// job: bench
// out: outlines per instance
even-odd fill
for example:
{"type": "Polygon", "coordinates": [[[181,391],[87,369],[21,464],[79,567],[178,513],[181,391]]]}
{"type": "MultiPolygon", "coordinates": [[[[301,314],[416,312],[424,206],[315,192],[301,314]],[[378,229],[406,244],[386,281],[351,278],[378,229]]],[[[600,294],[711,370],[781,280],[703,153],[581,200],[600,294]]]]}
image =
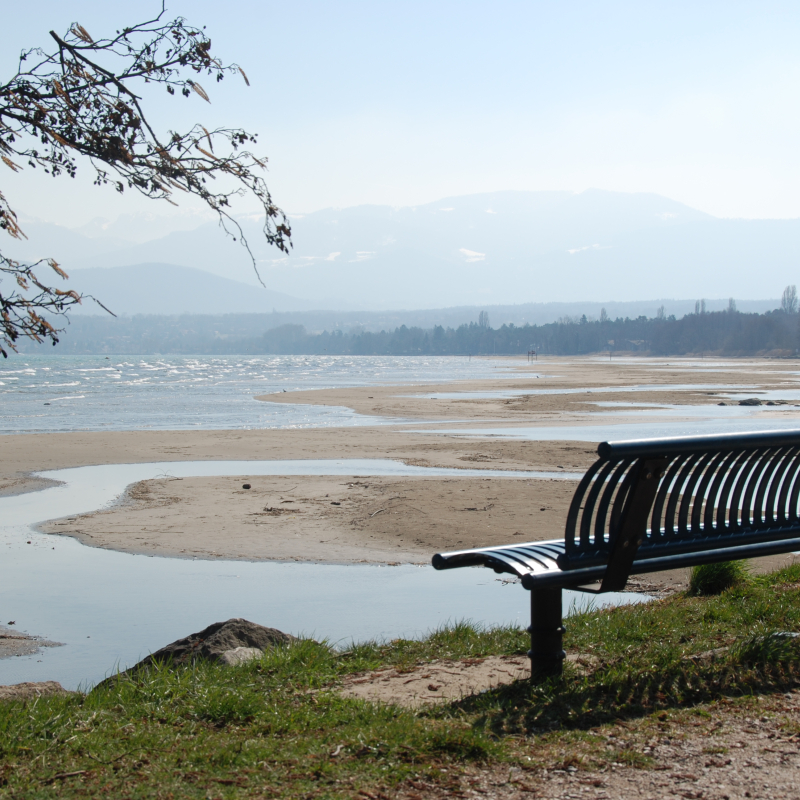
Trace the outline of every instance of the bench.
{"type": "Polygon", "coordinates": [[[561,674],[563,661],[562,589],[601,593],[623,591],[630,575],[800,550],[800,431],[772,432],[612,442],[599,444],[598,458],[579,483],[568,512],[564,539],[543,541],[434,554],[432,564],[438,570],[480,565],[517,576],[531,595],[531,676],[543,677],[561,674]]]}

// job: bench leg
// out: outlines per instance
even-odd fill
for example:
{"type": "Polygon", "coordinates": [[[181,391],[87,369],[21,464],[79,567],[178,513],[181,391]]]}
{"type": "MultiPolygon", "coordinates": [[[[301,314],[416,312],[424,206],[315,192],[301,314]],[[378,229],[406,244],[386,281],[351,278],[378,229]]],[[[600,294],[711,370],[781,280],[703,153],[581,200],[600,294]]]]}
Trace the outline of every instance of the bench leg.
{"type": "Polygon", "coordinates": [[[562,675],[563,660],[566,655],[562,647],[562,637],[565,630],[562,623],[562,590],[559,588],[531,589],[531,625],[528,630],[531,635],[531,649],[528,653],[531,663],[531,678],[536,679],[562,675]]]}

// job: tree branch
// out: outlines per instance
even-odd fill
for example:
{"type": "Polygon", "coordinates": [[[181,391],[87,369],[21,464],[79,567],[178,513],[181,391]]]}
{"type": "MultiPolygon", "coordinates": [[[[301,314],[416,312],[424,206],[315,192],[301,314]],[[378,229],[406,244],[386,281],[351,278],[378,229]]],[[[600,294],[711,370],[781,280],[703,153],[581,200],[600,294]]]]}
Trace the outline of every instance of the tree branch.
{"type": "MultiPolygon", "coordinates": [[[[171,95],[209,97],[194,77],[203,71],[219,82],[228,74],[240,73],[249,87],[245,73],[237,64],[225,64],[210,55],[211,43],[204,31],[188,26],[182,17],[165,23],[163,1],[160,15],[153,19],[124,29],[111,38],[95,40],[76,22],[63,37],[49,31],[58,48],[52,55],[38,49],[22,52],[16,76],[0,87],[0,159],[15,172],[23,167],[11,158],[21,159],[55,177],[65,174],[75,176],[79,161],[84,159],[94,168],[96,185],[112,183],[118,191],[134,189],[149,198],[171,201],[172,187],[196,196],[215,212],[224,231],[243,245],[263,286],[253,253],[240,224],[229,211],[232,198],[248,194],[259,202],[264,216],[263,232],[268,243],[287,253],[291,245],[291,229],[285,215],[274,203],[260,172],[266,169],[266,160],[240,148],[256,141],[256,136],[237,128],[208,129],[199,124],[182,133],[171,131],[161,137],[146,116],[143,96],[135,91],[136,83],[163,84],[171,95]],[[212,191],[207,181],[223,176],[233,183],[212,191]],[[38,63],[23,70],[23,63],[36,54],[38,63]],[[220,153],[223,144],[228,146],[228,153],[220,153]],[[102,65],[97,56],[108,60],[102,65]]],[[[66,280],[66,275],[52,259],[26,266],[0,255],[0,276],[14,277],[18,290],[0,293],[0,343],[12,349],[20,336],[57,342],[57,331],[42,314],[65,315],[70,306],[81,299],[76,293],[59,290],[39,281],[31,269],[46,262],[66,280]]],[[[12,208],[0,193],[0,228],[16,239],[24,237],[12,208]]]]}

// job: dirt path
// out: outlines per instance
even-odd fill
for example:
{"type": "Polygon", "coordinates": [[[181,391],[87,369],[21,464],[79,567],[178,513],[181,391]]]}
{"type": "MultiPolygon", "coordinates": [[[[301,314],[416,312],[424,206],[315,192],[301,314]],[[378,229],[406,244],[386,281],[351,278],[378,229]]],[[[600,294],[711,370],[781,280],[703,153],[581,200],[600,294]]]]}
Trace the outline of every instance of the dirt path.
{"type": "Polygon", "coordinates": [[[504,766],[491,769],[470,768],[451,779],[443,775],[439,786],[416,780],[399,791],[385,795],[404,800],[429,800],[448,797],[561,800],[660,800],[664,798],[687,798],[691,800],[743,800],[750,798],[777,800],[796,800],[800,794],[797,775],[800,768],[800,691],[791,693],[721,701],[686,710],[663,712],[649,717],[591,729],[573,737],[571,743],[538,734],[520,746],[521,760],[531,765],[525,768],[504,766]]]}

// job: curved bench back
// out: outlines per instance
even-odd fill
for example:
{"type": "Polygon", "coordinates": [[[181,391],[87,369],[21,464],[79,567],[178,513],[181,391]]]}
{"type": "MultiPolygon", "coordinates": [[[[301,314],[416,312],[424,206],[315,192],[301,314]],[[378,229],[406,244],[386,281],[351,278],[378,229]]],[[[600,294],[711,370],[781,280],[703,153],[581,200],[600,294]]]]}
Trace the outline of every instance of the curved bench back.
{"type": "Polygon", "coordinates": [[[606,443],[598,446],[599,460],[590,468],[578,486],[567,517],[564,555],[558,559],[560,568],[568,570],[617,561],[629,567],[635,557],[655,557],[689,549],[693,551],[795,536],[800,529],[800,431],[778,432],[606,443]]]}

